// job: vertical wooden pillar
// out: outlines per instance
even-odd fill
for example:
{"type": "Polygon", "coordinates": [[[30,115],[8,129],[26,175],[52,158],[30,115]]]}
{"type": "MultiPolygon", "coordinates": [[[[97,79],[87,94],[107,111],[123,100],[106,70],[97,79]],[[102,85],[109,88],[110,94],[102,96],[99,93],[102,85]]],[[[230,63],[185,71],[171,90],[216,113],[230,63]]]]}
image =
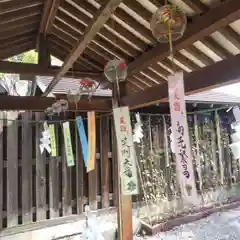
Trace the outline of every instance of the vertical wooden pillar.
{"type": "Polygon", "coordinates": [[[7,113],[7,117],[11,120],[7,122],[8,126],[7,131],[7,226],[9,227],[13,227],[17,225],[18,225],[18,154],[17,150],[18,142],[18,133],[17,122],[13,120],[15,116],[15,114],[10,112],[11,113],[7,113]]]}
{"type": "MultiPolygon", "coordinates": [[[[132,228],[132,200],[131,196],[122,195],[121,188],[121,183],[119,173],[119,167],[118,156],[116,156],[116,159],[118,163],[116,167],[117,167],[117,176],[116,176],[118,180],[118,195],[117,200],[118,198],[117,204],[118,224],[118,239],[121,240],[131,240],[133,231],[132,228]]],[[[113,93],[112,104],[113,108],[119,107],[120,105],[117,94],[117,88],[116,84],[113,83],[113,93]]],[[[120,96],[122,97],[125,95],[126,91],[126,82],[122,82],[124,83],[120,83],[120,96]]]]}
{"type": "Polygon", "coordinates": [[[44,114],[42,113],[35,113],[36,127],[36,177],[36,217],[37,221],[45,220],[46,218],[46,152],[41,153],[39,146],[40,140],[42,136],[43,126],[43,122],[39,123],[44,119],[44,114]]]}
{"type": "Polygon", "coordinates": [[[1,110],[0,115],[0,147],[0,179],[0,230],[1,230],[3,226],[2,222],[3,218],[3,184],[4,186],[3,177],[3,169],[4,165],[3,150],[3,135],[4,121],[2,120],[4,116],[3,112],[1,110]]]}
{"type": "Polygon", "coordinates": [[[32,169],[33,162],[32,157],[32,127],[31,123],[28,122],[32,120],[32,112],[24,112],[22,115],[22,122],[23,120],[22,129],[22,169],[21,167],[22,173],[22,220],[23,224],[28,224],[32,222],[32,169]]]}
{"type": "MultiPolygon", "coordinates": [[[[42,66],[43,67],[50,67],[51,65],[51,59],[49,50],[48,45],[48,36],[44,35],[45,34],[40,34],[39,38],[38,47],[38,64],[42,66]]],[[[31,91],[30,95],[34,96],[36,92],[37,85],[36,80],[36,76],[30,76],[32,81],[31,91]]]]}

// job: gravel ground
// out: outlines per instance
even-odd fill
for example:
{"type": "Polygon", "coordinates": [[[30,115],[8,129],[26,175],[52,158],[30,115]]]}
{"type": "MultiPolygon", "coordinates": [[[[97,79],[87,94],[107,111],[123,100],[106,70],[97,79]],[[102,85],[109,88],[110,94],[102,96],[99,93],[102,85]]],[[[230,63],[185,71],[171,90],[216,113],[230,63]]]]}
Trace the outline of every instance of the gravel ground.
{"type": "Polygon", "coordinates": [[[153,239],[160,240],[240,240],[240,208],[236,208],[238,209],[231,210],[224,212],[214,214],[204,219],[191,223],[180,226],[175,228],[170,231],[164,233],[160,233],[156,236],[143,238],[137,237],[134,239],[148,239],[155,240],[153,239]]]}

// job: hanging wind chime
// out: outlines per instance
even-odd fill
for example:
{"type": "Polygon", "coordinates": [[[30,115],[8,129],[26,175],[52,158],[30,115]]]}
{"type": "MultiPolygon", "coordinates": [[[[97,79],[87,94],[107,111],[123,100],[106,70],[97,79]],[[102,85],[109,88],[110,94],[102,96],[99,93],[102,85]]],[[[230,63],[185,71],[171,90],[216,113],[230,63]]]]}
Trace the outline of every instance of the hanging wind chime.
{"type": "Polygon", "coordinates": [[[86,77],[79,81],[79,86],[77,92],[78,93],[73,94],[70,90],[68,93],[67,97],[69,102],[71,103],[75,103],[76,108],[77,110],[77,106],[78,100],[79,102],[83,95],[87,95],[89,100],[91,100],[93,93],[98,89],[99,85],[96,81],[90,78],[86,77]]]}
{"type": "Polygon", "coordinates": [[[115,59],[108,62],[104,69],[104,73],[108,81],[112,83],[115,82],[116,82],[117,90],[116,88],[117,92],[118,98],[120,98],[119,89],[119,83],[125,81],[127,76],[127,65],[126,65],[124,60],[115,59]]]}
{"type": "Polygon", "coordinates": [[[161,43],[169,43],[169,48],[172,63],[173,65],[173,47],[172,42],[177,40],[181,38],[183,35],[186,29],[187,23],[187,19],[184,13],[177,6],[170,4],[169,5],[167,0],[166,0],[165,5],[159,8],[153,15],[150,23],[150,27],[155,38],[161,43]]]}

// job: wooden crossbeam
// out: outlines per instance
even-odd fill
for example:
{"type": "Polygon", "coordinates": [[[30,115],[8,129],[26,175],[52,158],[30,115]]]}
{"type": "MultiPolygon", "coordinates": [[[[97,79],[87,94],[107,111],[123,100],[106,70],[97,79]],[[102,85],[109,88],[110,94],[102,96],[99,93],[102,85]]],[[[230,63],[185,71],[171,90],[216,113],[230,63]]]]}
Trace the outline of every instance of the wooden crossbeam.
{"type": "MultiPolygon", "coordinates": [[[[52,104],[56,102],[55,98],[46,97],[26,96],[23,97],[19,96],[0,96],[0,110],[2,111],[7,110],[18,111],[16,110],[37,111],[45,111],[47,108],[52,106],[52,104]]],[[[112,107],[112,105],[111,100],[98,100],[92,99],[90,102],[87,98],[86,100],[80,100],[78,103],[78,111],[84,112],[88,111],[92,111],[103,112],[111,111],[112,107]]],[[[71,103],[73,104],[69,104],[69,110],[75,111],[76,107],[75,103],[71,103]]]]}
{"type": "MultiPolygon", "coordinates": [[[[183,37],[179,41],[174,42],[173,47],[176,52],[187,47],[197,41],[202,39],[206,36],[208,36],[215,31],[221,28],[226,26],[232,22],[238,19],[240,15],[240,0],[229,0],[224,2],[215,8],[210,10],[205,14],[201,16],[194,18],[193,23],[189,24],[185,33],[183,37]]],[[[131,63],[129,64],[128,69],[128,74],[131,75],[147,67],[150,67],[152,64],[162,60],[169,56],[169,47],[164,47],[162,43],[160,43],[148,51],[144,53],[139,57],[131,63]]]]}
{"type": "MultiPolygon", "coordinates": [[[[55,66],[49,67],[41,67],[40,65],[36,64],[20,63],[4,61],[0,61],[0,72],[2,73],[6,73],[25,74],[33,75],[48,76],[54,76],[59,72],[60,68],[61,67],[53,67],[55,66]]],[[[66,77],[73,77],[77,78],[90,77],[94,79],[98,80],[102,78],[102,74],[100,73],[81,72],[79,71],[69,71],[66,73],[66,77]]]]}
{"type": "Polygon", "coordinates": [[[122,1],[123,0],[109,0],[105,5],[100,8],[97,15],[93,18],[91,23],[90,23],[86,29],[84,34],[79,41],[70,54],[65,60],[61,69],[56,75],[43,94],[43,96],[47,96],[59,81],[72,66],[72,64],[76,61],[86,48],[87,46],[96,35],[106,22],[112,14],[122,1]]]}
{"type": "MultiPolygon", "coordinates": [[[[214,64],[193,72],[184,75],[185,90],[185,94],[188,95],[207,90],[229,84],[233,83],[240,82],[240,69],[239,65],[240,59],[240,54],[230,57],[214,64]]],[[[122,98],[122,104],[129,106],[134,109],[147,106],[168,100],[168,84],[167,83],[159,85],[149,88],[143,91],[138,92],[122,98]]]]}

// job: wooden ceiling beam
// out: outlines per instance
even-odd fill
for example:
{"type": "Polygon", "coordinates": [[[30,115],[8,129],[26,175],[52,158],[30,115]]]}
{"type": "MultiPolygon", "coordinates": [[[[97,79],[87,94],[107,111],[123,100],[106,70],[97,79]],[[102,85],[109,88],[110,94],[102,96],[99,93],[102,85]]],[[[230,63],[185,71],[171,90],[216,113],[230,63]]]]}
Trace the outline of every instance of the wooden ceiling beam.
{"type": "MultiPolygon", "coordinates": [[[[240,0],[230,0],[225,2],[224,2],[215,8],[210,10],[205,14],[201,16],[194,18],[193,23],[189,24],[187,28],[185,33],[181,39],[173,43],[173,47],[176,52],[187,47],[192,44],[196,41],[200,40],[209,35],[220,28],[226,26],[230,23],[238,19],[240,15],[240,0]]],[[[169,56],[169,48],[164,46],[160,43],[148,51],[144,53],[139,57],[131,63],[129,64],[128,69],[130,75],[146,67],[151,66],[151,63],[162,60],[169,56]]]]}
{"type": "MultiPolygon", "coordinates": [[[[18,39],[18,41],[11,42],[7,42],[7,43],[1,45],[0,43],[0,52],[6,51],[7,50],[11,50],[11,48],[15,47],[20,46],[27,43],[32,43],[36,41],[36,36],[32,35],[32,36],[27,37],[29,38],[18,39]]],[[[1,56],[1,52],[0,54],[1,56]]]]}
{"type": "MultiPolygon", "coordinates": [[[[44,97],[28,96],[20,97],[22,96],[0,96],[0,110],[2,111],[7,110],[18,111],[16,110],[40,111],[44,111],[54,103],[57,102],[55,98],[44,97]]],[[[91,101],[87,100],[80,100],[78,103],[78,111],[82,112],[89,111],[106,112],[110,111],[112,107],[111,100],[98,100],[92,99],[91,101]]],[[[69,110],[75,111],[76,107],[75,103],[73,104],[69,103],[69,110]]]]}
{"type": "Polygon", "coordinates": [[[46,34],[50,34],[51,33],[51,29],[55,19],[57,12],[59,6],[61,2],[61,0],[46,0],[44,6],[42,17],[40,24],[39,34],[44,34],[42,35],[46,36],[46,34]]]}
{"type": "Polygon", "coordinates": [[[184,49],[186,50],[186,51],[196,58],[206,66],[210,65],[215,63],[212,59],[205,54],[193,45],[191,45],[184,49]]]}
{"type": "MultiPolygon", "coordinates": [[[[62,61],[65,59],[68,53],[64,49],[56,47],[56,46],[57,45],[53,46],[50,41],[49,49],[51,54],[52,55],[62,61]]],[[[71,69],[71,70],[82,71],[86,71],[86,70],[90,72],[96,72],[96,68],[95,70],[91,65],[84,64],[86,63],[79,59],[74,63],[74,64],[71,69]]]]}
{"type": "MultiPolygon", "coordinates": [[[[103,67],[102,63],[97,62],[95,58],[96,54],[94,52],[88,53],[90,52],[85,51],[78,59],[93,67],[94,69],[99,71],[101,72],[103,71],[103,67]],[[85,54],[89,53],[88,54],[88,55],[85,54]]],[[[65,50],[66,52],[66,56],[70,54],[68,53],[71,52],[72,46],[64,40],[59,38],[58,36],[54,36],[54,38],[52,37],[50,38],[50,42],[54,43],[50,45],[50,47],[50,48],[54,48],[57,46],[51,46],[53,44],[58,46],[63,49],[59,51],[65,50]]],[[[74,64],[79,61],[77,59],[74,64]]],[[[63,60],[64,62],[64,59],[63,60]]]]}
{"type": "MultiPolygon", "coordinates": [[[[105,26],[106,25],[111,29],[125,38],[134,43],[137,47],[143,51],[148,47],[148,45],[133,34],[132,32],[125,28],[120,24],[112,18],[111,18],[106,22],[105,26]]],[[[88,12],[94,16],[96,14],[97,10],[96,8],[86,1],[84,3],[81,1],[74,0],[74,3],[88,12]]],[[[76,8],[69,8],[70,12],[73,16],[81,21],[87,25],[91,20],[92,19],[88,16],[83,14],[84,13],[79,14],[80,11],[76,11],[76,8]]],[[[106,28],[102,28],[99,33],[105,36],[105,30],[110,31],[106,28]]],[[[114,35],[114,43],[118,37],[114,35]]]]}
{"type": "MultiPolygon", "coordinates": [[[[192,72],[184,75],[185,90],[185,94],[188,95],[218,87],[233,83],[240,82],[240,69],[239,65],[240,59],[240,54],[230,57],[229,58],[203,68],[197,71],[192,72]]],[[[167,101],[168,97],[168,83],[165,84],[157,85],[135,94],[122,98],[122,104],[129,106],[134,109],[147,106],[158,103],[163,101],[167,101]]]]}
{"type": "Polygon", "coordinates": [[[0,32],[1,34],[5,32],[8,32],[10,30],[16,29],[27,26],[28,25],[34,24],[35,23],[39,23],[40,19],[40,15],[41,17],[40,13],[39,15],[30,16],[29,18],[26,18],[15,21],[8,23],[2,24],[0,28],[0,32]]]}
{"type": "Polygon", "coordinates": [[[34,42],[26,42],[26,43],[19,45],[14,46],[9,49],[8,47],[6,50],[0,52],[0,60],[2,60],[7,59],[11,57],[22,53],[33,49],[35,48],[34,44],[36,43],[34,42]]]}
{"type": "Polygon", "coordinates": [[[206,36],[206,38],[205,36],[201,42],[214,53],[220,57],[220,58],[225,59],[232,56],[232,54],[230,53],[218,43],[211,37],[210,36],[206,36]]]}
{"type": "MultiPolygon", "coordinates": [[[[125,42],[120,39],[119,38],[116,42],[116,36],[115,36],[109,31],[105,28],[104,28],[99,32],[103,34],[98,34],[91,43],[92,46],[99,49],[99,47],[103,49],[99,50],[105,52],[105,54],[112,54],[115,59],[117,55],[118,58],[124,59],[127,61],[132,61],[133,58],[128,54],[124,51],[125,49],[135,56],[137,56],[139,52],[132,49],[129,45],[124,43],[125,42]],[[116,44],[113,44],[115,40],[116,44]]],[[[80,24],[83,27],[82,32],[78,29],[78,31],[77,31],[68,25],[63,23],[57,18],[54,23],[54,27],[57,29],[61,29],[69,34],[67,38],[71,37],[69,36],[70,34],[73,38],[78,39],[81,37],[84,32],[85,27],[84,26],[80,24]]]]}
{"type": "Polygon", "coordinates": [[[1,3],[0,14],[3,14],[25,9],[26,11],[26,8],[29,8],[37,6],[42,5],[44,1],[42,0],[21,0],[16,3],[11,1],[9,1],[1,3]]]}
{"type": "Polygon", "coordinates": [[[26,35],[28,32],[30,36],[34,32],[38,32],[36,31],[38,24],[30,24],[30,25],[19,28],[13,29],[14,30],[5,31],[3,35],[0,35],[0,41],[6,40],[6,41],[11,38],[19,35],[24,35],[22,34],[26,35]]]}
{"type": "Polygon", "coordinates": [[[201,14],[208,11],[208,7],[201,2],[202,1],[196,0],[182,0],[183,2],[189,6],[192,10],[198,14],[201,14]]]}
{"type": "Polygon", "coordinates": [[[2,24],[8,23],[16,21],[27,18],[41,14],[42,6],[40,5],[38,5],[33,7],[25,9],[21,9],[13,12],[2,14],[0,14],[0,29],[2,24]]]}
{"type": "Polygon", "coordinates": [[[36,40],[36,35],[32,34],[24,34],[26,35],[22,35],[8,39],[7,38],[7,42],[6,40],[1,40],[0,43],[0,48],[6,48],[10,45],[16,45],[20,42],[29,41],[29,39],[33,39],[34,37],[36,40]]]}
{"type": "MultiPolygon", "coordinates": [[[[0,61],[0,72],[5,73],[25,74],[33,75],[48,76],[55,76],[58,71],[59,73],[60,67],[53,67],[55,66],[49,67],[41,67],[40,65],[36,64],[20,63],[4,61],[0,61]]],[[[90,77],[98,79],[101,77],[101,73],[83,72],[76,71],[72,72],[73,71],[69,71],[66,73],[66,77],[75,77],[79,78],[86,77],[90,77]]]]}
{"type": "Polygon", "coordinates": [[[100,8],[97,15],[93,18],[91,23],[88,26],[84,34],[77,45],[75,46],[70,54],[65,60],[61,69],[54,78],[48,86],[46,90],[43,94],[43,96],[46,96],[50,93],[53,88],[65,74],[72,66],[72,65],[79,57],[84,51],[89,43],[96,35],[106,22],[112,14],[122,1],[123,0],[109,0],[108,3],[100,8]]]}
{"type": "Polygon", "coordinates": [[[238,49],[240,50],[240,35],[233,30],[230,26],[228,26],[226,27],[218,30],[224,37],[238,49]]]}

